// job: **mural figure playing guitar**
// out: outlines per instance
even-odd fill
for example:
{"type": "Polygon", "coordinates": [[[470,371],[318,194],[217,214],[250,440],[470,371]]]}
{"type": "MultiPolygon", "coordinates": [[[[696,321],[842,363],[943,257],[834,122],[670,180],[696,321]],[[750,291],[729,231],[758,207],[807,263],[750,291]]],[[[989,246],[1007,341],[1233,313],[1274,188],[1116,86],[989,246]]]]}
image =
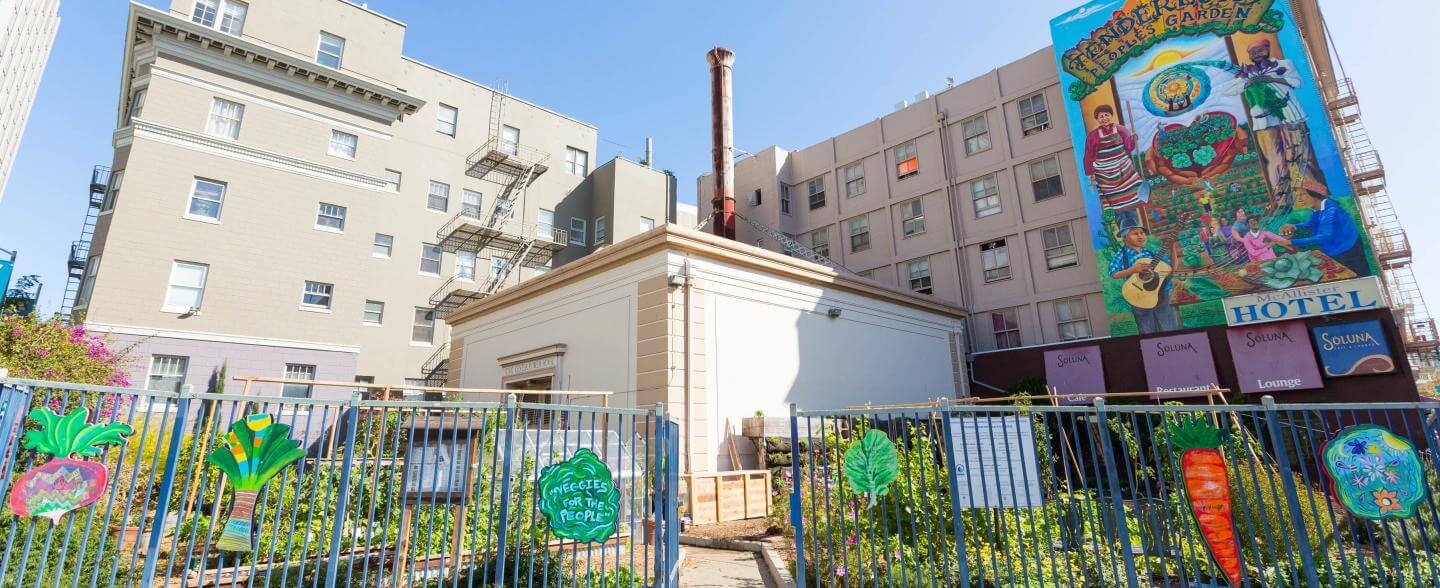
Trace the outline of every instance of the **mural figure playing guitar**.
{"type": "Polygon", "coordinates": [[[1131,307],[1140,334],[1146,334],[1176,330],[1179,326],[1178,316],[1171,304],[1171,289],[1170,276],[1172,269],[1170,259],[1163,252],[1147,248],[1148,230],[1131,219],[1123,219],[1116,233],[1117,239],[1121,241],[1122,247],[1111,259],[1109,268],[1112,278],[1125,280],[1121,285],[1122,296],[1131,307]]]}

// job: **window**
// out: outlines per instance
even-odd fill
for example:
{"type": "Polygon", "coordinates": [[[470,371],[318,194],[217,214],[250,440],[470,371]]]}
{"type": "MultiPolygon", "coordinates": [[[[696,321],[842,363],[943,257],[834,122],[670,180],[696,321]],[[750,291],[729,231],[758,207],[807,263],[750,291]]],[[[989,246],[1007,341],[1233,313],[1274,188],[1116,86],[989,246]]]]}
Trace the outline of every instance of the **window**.
{"type": "MultiPolygon", "coordinates": [[[[146,386],[147,390],[179,393],[184,385],[188,364],[188,357],[179,356],[154,355],[151,362],[146,386]]],[[[164,405],[163,400],[159,404],[164,405]]]]}
{"type": "Polygon", "coordinates": [[[859,252],[869,249],[870,245],[870,234],[868,216],[863,216],[849,220],[848,225],[850,248],[851,252],[859,252]]]}
{"type": "Polygon", "coordinates": [[[1006,349],[1021,346],[1021,341],[1017,310],[1012,308],[995,311],[990,313],[996,349],[1006,349]]]}
{"type": "Polygon", "coordinates": [[[988,150],[992,147],[988,129],[988,122],[984,114],[962,121],[962,133],[966,155],[971,155],[988,150]]]}
{"type": "Polygon", "coordinates": [[[761,189],[757,188],[750,193],[748,201],[750,206],[757,206],[762,204],[762,193],[761,189]]]}
{"type": "Polygon", "coordinates": [[[843,172],[845,184],[845,189],[847,198],[852,198],[864,193],[866,189],[864,173],[863,162],[857,162],[844,168],[843,172]]]}
{"type": "Polygon", "coordinates": [[[997,177],[993,174],[973,181],[970,186],[975,209],[975,215],[977,219],[997,214],[1002,211],[998,190],[997,177]]]}
{"type": "Polygon", "coordinates": [[[1063,195],[1063,188],[1058,160],[1054,155],[1028,165],[1035,201],[1041,201],[1063,195]]]}
{"type": "Polygon", "coordinates": [[[1069,224],[1060,226],[1047,228],[1042,231],[1042,235],[1047,268],[1051,270],[1078,265],[1078,257],[1073,241],[1069,224]]]}
{"type": "Polygon", "coordinates": [[[369,325],[373,325],[378,326],[383,324],[384,308],[384,303],[379,301],[366,300],[363,308],[362,323],[369,325]]]}
{"type": "Polygon", "coordinates": [[[346,207],[325,203],[319,203],[315,228],[317,229],[343,233],[347,211],[346,207]]]}
{"type": "MultiPolygon", "coordinates": [[[[316,376],[316,365],[293,364],[286,363],[284,379],[289,380],[314,381],[316,376]]],[[[297,383],[287,383],[282,386],[281,396],[287,398],[309,398],[313,390],[313,385],[297,383]]]]}
{"type": "Polygon", "coordinates": [[[1019,110],[1023,135],[1028,136],[1048,129],[1050,121],[1048,114],[1047,105],[1043,94],[1036,94],[1019,101],[1019,110]]]}
{"type": "Polygon", "coordinates": [[[1060,340],[1068,340],[1086,338],[1091,336],[1087,307],[1083,298],[1073,298],[1069,299],[1058,300],[1055,304],[1058,329],[1060,340]]]}
{"type": "Polygon", "coordinates": [[[184,313],[199,309],[203,301],[204,290],[208,272],[208,265],[176,261],[172,264],[172,270],[163,307],[163,311],[184,313]]]}
{"type": "Polygon", "coordinates": [[[475,276],[477,260],[477,253],[469,251],[458,251],[456,254],[456,276],[461,279],[466,280],[474,280],[475,276]]]}
{"type": "Polygon", "coordinates": [[[509,262],[505,259],[496,257],[491,259],[491,263],[489,271],[489,279],[496,281],[502,280],[509,272],[509,262]]]}
{"type": "Polygon", "coordinates": [[[124,170],[117,170],[111,173],[103,202],[102,203],[101,212],[106,212],[113,211],[118,197],[118,193],[123,179],[124,170]]]}
{"type": "Polygon", "coordinates": [[[807,186],[807,190],[809,199],[809,209],[814,210],[825,206],[825,199],[824,180],[823,176],[809,181],[807,186]]]}
{"type": "Polygon", "coordinates": [[[569,239],[569,244],[583,246],[587,244],[587,220],[576,218],[572,218],[570,222],[569,239]]]}
{"type": "Polygon", "coordinates": [[[907,265],[909,285],[910,290],[914,292],[928,295],[933,294],[933,290],[931,277],[929,260],[927,258],[909,262],[907,265]]]}
{"type": "Polygon", "coordinates": [[[500,150],[511,155],[517,155],[520,138],[520,129],[509,126],[503,126],[501,132],[500,150]]]}
{"type": "Polygon", "coordinates": [[[191,197],[188,204],[187,212],[188,216],[214,220],[218,220],[220,214],[226,188],[226,184],[196,177],[194,184],[191,197]]]}
{"type": "Polygon", "coordinates": [[[607,223],[605,217],[599,217],[595,220],[594,241],[594,245],[599,245],[605,242],[607,237],[607,223]]]}
{"type": "Polygon", "coordinates": [[[790,189],[788,185],[782,183],[780,186],[780,209],[783,214],[790,214],[791,204],[791,200],[790,189]]]}
{"type": "Polygon", "coordinates": [[[244,112],[244,105],[219,98],[214,98],[208,119],[207,132],[212,135],[237,140],[244,112]]]}
{"type": "Polygon", "coordinates": [[[651,218],[642,216],[640,219],[640,228],[641,232],[646,232],[652,230],[655,226],[655,220],[651,218]]]}
{"type": "Polygon", "coordinates": [[[442,248],[438,245],[422,243],[422,252],[420,262],[419,270],[422,274],[439,275],[441,268],[441,261],[443,253],[442,248]]]}
{"type": "Polygon", "coordinates": [[[454,107],[440,103],[437,111],[436,120],[436,132],[453,137],[456,135],[456,130],[458,119],[458,109],[454,107]]]}
{"type": "Polygon", "coordinates": [[[81,284],[78,291],[75,305],[82,308],[87,306],[94,284],[96,278],[101,257],[98,255],[90,257],[87,262],[81,284]]]}
{"type": "Polygon", "coordinates": [[[905,237],[925,233],[925,219],[923,209],[923,202],[919,197],[910,201],[901,204],[902,232],[905,237]]]}
{"type": "Polygon", "coordinates": [[[328,151],[329,155],[350,159],[354,159],[357,151],[358,139],[356,135],[336,130],[332,130],[329,142],[328,151]]]}
{"type": "Polygon", "coordinates": [[[207,27],[217,28],[222,32],[238,36],[242,33],[245,18],[248,7],[245,3],[234,0],[196,0],[192,15],[192,21],[207,27]]]}
{"type": "Polygon", "coordinates": [[[305,281],[302,296],[302,306],[310,308],[329,310],[331,308],[333,292],[333,284],[311,281],[305,281]]]}
{"type": "Polygon", "coordinates": [[[897,179],[903,179],[917,174],[919,170],[918,163],[918,155],[915,142],[912,141],[895,148],[894,153],[896,164],[897,179]]]}
{"type": "Polygon", "coordinates": [[[392,254],[393,242],[393,236],[385,234],[375,233],[372,246],[372,256],[383,258],[390,258],[392,254]]]}
{"type": "Polygon", "coordinates": [[[991,282],[1011,277],[1011,272],[1006,241],[1002,239],[981,245],[982,262],[985,282],[991,282]]]}
{"type": "Polygon", "coordinates": [[[394,192],[399,192],[402,182],[402,173],[396,170],[386,169],[384,172],[384,178],[388,189],[394,192]]]}
{"type": "Polygon", "coordinates": [[[481,192],[465,189],[462,192],[462,206],[461,213],[467,217],[477,219],[481,217],[483,195],[481,192]]]}
{"type": "Polygon", "coordinates": [[[830,248],[827,229],[822,229],[810,233],[810,248],[817,254],[828,258],[830,253],[830,248]]]}
{"type": "Polygon", "coordinates": [[[416,307],[412,327],[412,343],[429,345],[433,343],[434,332],[435,328],[435,313],[433,309],[428,308],[416,307]]]}
{"type": "Polygon", "coordinates": [[[133,118],[141,115],[145,101],[147,90],[146,88],[141,88],[134,91],[125,119],[125,126],[129,126],[133,123],[133,118]]]}
{"type": "Polygon", "coordinates": [[[341,67],[345,43],[345,39],[338,36],[323,32],[320,35],[316,58],[316,62],[321,65],[335,69],[339,69],[341,67]]]}
{"type": "Polygon", "coordinates": [[[424,388],[428,386],[428,381],[424,378],[405,378],[404,383],[406,387],[402,391],[402,400],[424,400],[426,395],[424,388]]]}
{"type": "Polygon", "coordinates": [[[444,183],[431,180],[429,183],[429,187],[427,199],[427,209],[436,211],[443,212],[448,211],[448,199],[450,190],[450,186],[444,183]]]}
{"type": "Polygon", "coordinates": [[[537,215],[537,233],[540,238],[551,240],[555,240],[555,213],[551,210],[539,209],[537,215]]]}
{"type": "Polygon", "coordinates": [[[565,164],[566,170],[570,174],[583,177],[588,174],[588,168],[589,156],[588,152],[571,147],[566,147],[566,160],[565,164]]]}

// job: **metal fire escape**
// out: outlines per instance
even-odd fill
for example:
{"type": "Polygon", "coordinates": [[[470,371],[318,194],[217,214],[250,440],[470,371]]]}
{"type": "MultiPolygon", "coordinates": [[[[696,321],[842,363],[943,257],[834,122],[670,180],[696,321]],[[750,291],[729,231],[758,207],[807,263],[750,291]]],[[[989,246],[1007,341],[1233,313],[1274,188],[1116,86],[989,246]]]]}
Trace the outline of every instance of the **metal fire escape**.
{"type": "MultiPolygon", "coordinates": [[[[546,224],[526,224],[514,215],[517,202],[523,208],[529,186],[548,170],[549,154],[505,137],[502,131],[506,94],[496,92],[492,99],[489,125],[490,138],[466,158],[466,174],[499,186],[489,210],[480,205],[463,204],[460,211],[437,231],[436,237],[443,250],[450,253],[469,252],[480,258],[488,256],[492,261],[487,271],[477,268],[467,274],[458,273],[442,284],[431,296],[429,301],[439,319],[446,318],[463,305],[483,298],[501,289],[512,272],[519,267],[535,268],[549,265],[555,254],[567,245],[568,231],[546,224]]],[[[448,375],[448,350],[440,349],[422,367],[422,372],[429,382],[443,381],[448,375]]]]}
{"type": "Polygon", "coordinates": [[[92,241],[99,213],[104,203],[108,189],[111,174],[109,168],[104,166],[95,166],[92,171],[86,215],[82,227],[80,239],[72,242],[67,263],[68,275],[60,316],[63,320],[70,321],[84,279],[92,241]]]}
{"type": "Polygon", "coordinates": [[[1384,166],[1363,124],[1358,99],[1351,79],[1343,77],[1337,81],[1337,93],[1329,105],[1330,115],[1338,132],[1346,167],[1353,185],[1366,231],[1371,241],[1384,283],[1403,338],[1403,344],[1418,381],[1431,382],[1440,372],[1440,342],[1434,320],[1429,314],[1411,265],[1412,253],[1409,241],[1386,189],[1384,166]]]}

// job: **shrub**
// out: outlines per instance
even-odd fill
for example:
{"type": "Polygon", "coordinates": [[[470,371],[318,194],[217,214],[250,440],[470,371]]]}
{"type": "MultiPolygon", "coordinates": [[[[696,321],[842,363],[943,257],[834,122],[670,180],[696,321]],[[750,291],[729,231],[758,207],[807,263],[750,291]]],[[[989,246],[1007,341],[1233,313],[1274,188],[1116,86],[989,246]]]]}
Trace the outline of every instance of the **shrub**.
{"type": "Polygon", "coordinates": [[[9,369],[12,376],[17,377],[96,385],[104,385],[125,387],[130,385],[126,375],[128,349],[116,350],[102,337],[90,334],[81,326],[72,327],[57,320],[37,320],[32,316],[0,315],[0,366],[9,369]]]}

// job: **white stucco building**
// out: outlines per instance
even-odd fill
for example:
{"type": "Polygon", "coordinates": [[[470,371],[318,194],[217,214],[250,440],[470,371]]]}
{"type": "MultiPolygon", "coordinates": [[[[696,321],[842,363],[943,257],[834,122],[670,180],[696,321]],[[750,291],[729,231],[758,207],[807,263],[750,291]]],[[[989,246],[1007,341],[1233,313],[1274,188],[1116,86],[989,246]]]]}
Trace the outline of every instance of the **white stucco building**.
{"type": "Polygon", "coordinates": [[[651,406],[660,401],[681,425],[686,472],[734,470],[724,448],[727,434],[738,434],[740,420],[761,411],[770,416],[787,415],[790,402],[815,410],[876,402],[899,403],[967,395],[963,370],[963,310],[926,296],[905,292],[756,247],[671,225],[646,232],[458,310],[452,317],[451,385],[469,388],[607,390],[615,392],[610,406],[651,406]]]}
{"type": "Polygon", "coordinates": [[[0,199],[3,199],[4,191],[51,48],[59,26],[59,0],[0,0],[0,199]]]}

